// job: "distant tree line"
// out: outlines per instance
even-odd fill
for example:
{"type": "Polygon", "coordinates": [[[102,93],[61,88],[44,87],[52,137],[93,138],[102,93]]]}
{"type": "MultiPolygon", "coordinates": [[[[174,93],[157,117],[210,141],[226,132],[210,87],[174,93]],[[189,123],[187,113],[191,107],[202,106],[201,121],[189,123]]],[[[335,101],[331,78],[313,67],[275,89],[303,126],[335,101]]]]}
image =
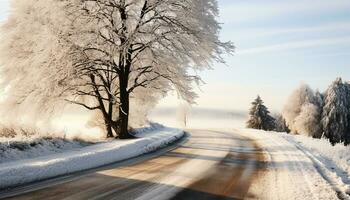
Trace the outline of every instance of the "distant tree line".
{"type": "Polygon", "coordinates": [[[259,97],[252,103],[252,107],[249,113],[249,119],[247,122],[247,127],[250,128],[272,131],[285,132],[300,135],[304,135],[315,138],[327,138],[334,145],[337,143],[343,143],[346,145],[350,145],[350,84],[344,81],[340,78],[337,78],[328,88],[325,92],[313,91],[308,85],[303,84],[292,93],[288,99],[282,113],[272,117],[260,97],[259,97]]]}

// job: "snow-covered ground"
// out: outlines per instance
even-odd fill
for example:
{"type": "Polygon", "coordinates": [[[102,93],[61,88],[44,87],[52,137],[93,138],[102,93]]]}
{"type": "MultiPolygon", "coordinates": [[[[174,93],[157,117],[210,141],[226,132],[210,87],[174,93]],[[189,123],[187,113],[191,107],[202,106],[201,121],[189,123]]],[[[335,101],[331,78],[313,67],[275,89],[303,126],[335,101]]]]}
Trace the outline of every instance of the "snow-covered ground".
{"type": "MultiPolygon", "coordinates": [[[[71,148],[70,150],[59,153],[52,154],[35,158],[31,158],[8,162],[0,163],[0,189],[32,182],[79,171],[97,167],[134,157],[150,152],[167,145],[177,140],[183,136],[184,132],[178,129],[174,129],[162,127],[155,127],[157,128],[137,130],[137,135],[138,139],[126,140],[113,140],[83,147],[81,148],[71,148]]],[[[33,151],[33,155],[37,155],[37,151],[33,151]]]]}
{"type": "Polygon", "coordinates": [[[255,140],[260,147],[264,150],[267,161],[267,170],[260,175],[258,181],[254,183],[251,190],[266,196],[259,197],[263,199],[323,199],[350,199],[350,183],[349,179],[350,171],[350,147],[346,147],[342,145],[333,146],[325,139],[320,140],[302,136],[289,135],[284,133],[268,132],[246,129],[241,129],[236,131],[255,140]]]}

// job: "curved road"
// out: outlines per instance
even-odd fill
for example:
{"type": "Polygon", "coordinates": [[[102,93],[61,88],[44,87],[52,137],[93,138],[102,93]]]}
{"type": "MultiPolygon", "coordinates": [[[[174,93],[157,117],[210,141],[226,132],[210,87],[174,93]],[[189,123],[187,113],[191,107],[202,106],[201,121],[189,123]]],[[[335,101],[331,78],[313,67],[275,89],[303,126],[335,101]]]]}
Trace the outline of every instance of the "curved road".
{"type": "Polygon", "coordinates": [[[249,188],[253,181],[259,177],[259,172],[265,167],[263,153],[252,140],[233,133],[207,130],[189,130],[189,136],[179,143],[177,148],[167,149],[122,163],[46,181],[37,183],[22,188],[18,188],[1,195],[11,196],[7,199],[75,199],[119,199],[124,200],[133,199],[233,199],[254,198],[254,194],[249,193],[249,188]]]}

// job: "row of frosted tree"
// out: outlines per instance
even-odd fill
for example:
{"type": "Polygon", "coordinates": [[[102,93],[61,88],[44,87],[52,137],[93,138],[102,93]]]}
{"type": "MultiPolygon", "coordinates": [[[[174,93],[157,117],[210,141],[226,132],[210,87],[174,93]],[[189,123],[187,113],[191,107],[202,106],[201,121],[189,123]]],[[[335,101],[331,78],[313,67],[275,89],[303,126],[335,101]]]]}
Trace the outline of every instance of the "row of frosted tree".
{"type": "Polygon", "coordinates": [[[250,117],[247,123],[247,128],[252,128],[266,130],[272,130],[282,132],[288,132],[293,134],[304,135],[316,138],[328,138],[333,145],[337,143],[343,143],[346,145],[350,144],[350,84],[344,81],[340,78],[337,78],[328,88],[325,92],[313,91],[308,85],[303,84],[291,94],[286,103],[282,113],[272,117],[260,97],[257,98],[253,103],[250,112],[250,117]]]}

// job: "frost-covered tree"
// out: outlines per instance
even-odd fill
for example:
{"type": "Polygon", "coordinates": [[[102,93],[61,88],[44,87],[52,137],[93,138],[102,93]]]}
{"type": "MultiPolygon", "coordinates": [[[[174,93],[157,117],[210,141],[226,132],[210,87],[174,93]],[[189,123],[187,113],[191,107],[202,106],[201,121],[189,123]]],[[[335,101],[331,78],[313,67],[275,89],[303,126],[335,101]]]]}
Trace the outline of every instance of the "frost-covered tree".
{"type": "Polygon", "coordinates": [[[314,113],[313,118],[317,121],[313,121],[315,122],[313,123],[317,125],[314,127],[314,131],[310,131],[313,132],[313,137],[316,138],[321,138],[323,134],[322,119],[322,115],[324,104],[324,95],[320,92],[317,90],[315,94],[315,99],[314,104],[317,108],[317,111],[315,110],[316,113],[314,113]]]}
{"type": "Polygon", "coordinates": [[[264,130],[274,130],[275,128],[275,120],[274,118],[270,116],[270,113],[267,108],[263,103],[263,102],[259,95],[252,103],[252,106],[249,113],[249,119],[247,122],[247,128],[250,128],[264,130]]]}
{"type": "Polygon", "coordinates": [[[324,104],[324,95],[320,92],[317,90],[315,93],[315,103],[318,107],[323,108],[324,104]]]}
{"type": "Polygon", "coordinates": [[[280,132],[284,132],[289,133],[290,131],[283,116],[281,116],[283,115],[278,113],[273,116],[275,120],[275,127],[274,131],[280,132]]]}
{"type": "Polygon", "coordinates": [[[307,104],[302,105],[301,110],[299,114],[294,120],[293,126],[298,134],[302,134],[311,137],[316,137],[320,138],[320,136],[322,132],[320,121],[321,113],[320,107],[314,104],[310,103],[305,103],[307,104]]]}
{"type": "Polygon", "coordinates": [[[121,138],[127,138],[131,137],[128,131],[130,111],[130,99],[138,93],[165,93],[171,89],[175,89],[180,97],[192,104],[196,96],[191,87],[191,83],[200,81],[200,77],[188,74],[189,69],[196,71],[209,68],[213,60],[224,62],[221,57],[222,53],[231,52],[233,47],[230,43],[222,43],[218,37],[220,26],[217,20],[218,10],[216,0],[168,0],[164,1],[154,0],[30,0],[23,1],[16,0],[13,4],[12,14],[2,30],[4,36],[1,45],[1,57],[3,68],[3,87],[7,89],[7,95],[15,105],[28,105],[34,102],[39,105],[30,105],[41,109],[56,104],[56,100],[66,99],[68,102],[80,105],[90,110],[97,110],[103,119],[109,133],[113,130],[121,138]]]}
{"type": "Polygon", "coordinates": [[[288,127],[292,133],[297,134],[301,134],[314,137],[318,137],[322,132],[320,124],[322,109],[323,100],[322,99],[322,95],[318,92],[315,93],[308,85],[302,84],[299,88],[294,91],[288,99],[282,113],[283,116],[286,121],[288,127]]]}
{"type": "Polygon", "coordinates": [[[341,78],[337,78],[329,87],[326,92],[324,97],[325,103],[323,110],[322,117],[322,123],[324,132],[324,136],[328,138],[332,144],[343,142],[346,144],[350,144],[350,86],[347,82],[343,82],[341,78]]]}

